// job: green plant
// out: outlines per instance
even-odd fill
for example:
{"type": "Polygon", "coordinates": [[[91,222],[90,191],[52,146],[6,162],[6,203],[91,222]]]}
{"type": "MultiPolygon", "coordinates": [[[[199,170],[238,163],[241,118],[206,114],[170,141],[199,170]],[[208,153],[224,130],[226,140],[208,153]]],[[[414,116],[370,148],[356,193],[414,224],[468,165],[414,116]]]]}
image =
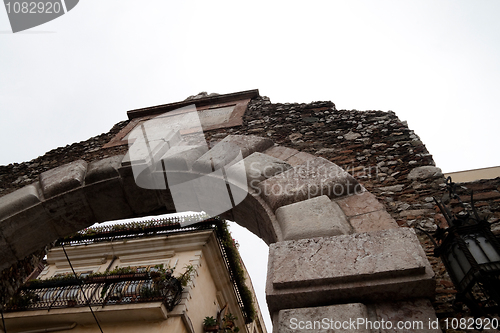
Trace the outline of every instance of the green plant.
{"type": "Polygon", "coordinates": [[[185,268],[186,269],[184,273],[178,277],[177,278],[180,282],[183,287],[187,286],[187,285],[191,279],[191,275],[194,271],[194,269],[193,265],[186,265],[185,268]]]}
{"type": "Polygon", "coordinates": [[[206,327],[210,327],[218,325],[216,319],[212,316],[208,317],[208,316],[204,318],[203,322],[203,326],[206,327]]]}
{"type": "Polygon", "coordinates": [[[228,313],[224,316],[223,321],[227,323],[231,322],[233,323],[237,320],[237,316],[236,318],[232,313],[228,313]]]}
{"type": "Polygon", "coordinates": [[[228,313],[223,317],[222,322],[223,320],[223,328],[222,328],[224,333],[234,333],[239,332],[239,329],[236,325],[235,327],[235,322],[237,319],[238,318],[231,314],[233,313],[228,313]]]}
{"type": "Polygon", "coordinates": [[[157,292],[152,288],[147,286],[145,286],[141,288],[140,293],[140,297],[143,298],[152,298],[156,296],[157,296],[157,292]]]}
{"type": "Polygon", "coordinates": [[[34,303],[38,302],[40,299],[39,295],[33,292],[29,291],[25,291],[24,293],[15,295],[10,299],[8,303],[8,307],[15,307],[24,308],[29,306],[34,303]]]}
{"type": "Polygon", "coordinates": [[[253,301],[253,297],[252,293],[245,282],[246,278],[241,262],[241,258],[237,248],[237,242],[232,237],[229,231],[227,224],[224,220],[222,220],[217,226],[217,233],[226,253],[229,263],[231,269],[235,278],[235,281],[243,303],[245,309],[247,322],[253,321],[255,314],[255,307],[253,301]]]}

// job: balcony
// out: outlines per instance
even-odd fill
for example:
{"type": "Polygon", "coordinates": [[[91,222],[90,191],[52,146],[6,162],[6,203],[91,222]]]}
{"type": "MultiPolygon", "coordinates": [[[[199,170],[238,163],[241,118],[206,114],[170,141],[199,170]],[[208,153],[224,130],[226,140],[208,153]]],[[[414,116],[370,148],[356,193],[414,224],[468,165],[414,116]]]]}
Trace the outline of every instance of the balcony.
{"type": "Polygon", "coordinates": [[[21,289],[7,305],[5,312],[33,310],[43,310],[95,306],[103,307],[113,305],[121,305],[151,302],[161,302],[169,312],[180,302],[182,293],[182,286],[179,280],[169,275],[165,275],[155,272],[146,272],[116,275],[94,276],[83,278],[69,278],[57,280],[37,280],[29,282],[21,289]]]}

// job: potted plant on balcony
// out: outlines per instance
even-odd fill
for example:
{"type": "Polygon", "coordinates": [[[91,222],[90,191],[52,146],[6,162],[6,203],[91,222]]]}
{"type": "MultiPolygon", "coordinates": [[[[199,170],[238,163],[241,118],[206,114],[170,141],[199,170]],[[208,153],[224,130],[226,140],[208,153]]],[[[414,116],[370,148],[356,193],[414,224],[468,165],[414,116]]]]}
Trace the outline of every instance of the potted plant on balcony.
{"type": "Polygon", "coordinates": [[[217,324],[216,318],[215,320],[213,316],[208,317],[207,315],[203,321],[203,326],[204,332],[218,332],[219,328],[219,327],[217,324]]]}
{"type": "Polygon", "coordinates": [[[235,326],[235,322],[237,319],[237,317],[236,317],[230,313],[228,313],[224,316],[223,320],[223,324],[224,328],[228,328],[231,329],[235,326]]]}

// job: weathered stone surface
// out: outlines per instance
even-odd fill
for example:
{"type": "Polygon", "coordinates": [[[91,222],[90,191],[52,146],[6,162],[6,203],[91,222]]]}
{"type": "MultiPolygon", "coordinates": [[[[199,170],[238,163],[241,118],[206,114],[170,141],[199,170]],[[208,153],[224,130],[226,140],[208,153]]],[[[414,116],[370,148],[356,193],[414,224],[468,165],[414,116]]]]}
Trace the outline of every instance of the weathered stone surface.
{"type": "Polygon", "coordinates": [[[378,320],[390,321],[393,324],[391,329],[388,328],[379,330],[382,333],[393,333],[401,332],[401,329],[397,329],[396,325],[399,322],[408,325],[404,328],[404,332],[414,333],[421,332],[442,332],[439,326],[437,317],[431,303],[428,299],[418,299],[406,301],[381,303],[375,306],[378,320]]]}
{"type": "Polygon", "coordinates": [[[368,312],[366,306],[361,303],[352,303],[348,304],[343,304],[327,306],[303,308],[291,309],[283,310],[279,311],[279,316],[277,325],[277,333],[307,332],[364,332],[371,333],[364,325],[353,325],[352,322],[357,323],[358,319],[365,320],[368,318],[368,312]]]}
{"type": "Polygon", "coordinates": [[[131,167],[121,167],[119,171],[122,181],[123,187],[127,201],[133,212],[138,215],[154,211],[163,207],[163,203],[161,202],[156,194],[155,190],[151,190],[139,187],[136,182],[131,167]]]}
{"type": "MultiPolygon", "coordinates": [[[[42,204],[38,204],[21,211],[0,222],[0,233],[3,237],[17,259],[22,259],[28,255],[43,248],[48,244],[54,241],[60,236],[53,226],[53,222],[42,206],[42,204]]],[[[8,254],[2,252],[2,256],[8,254]]]]}
{"type": "Polygon", "coordinates": [[[276,217],[280,225],[284,240],[296,240],[306,238],[333,236],[352,233],[352,229],[345,215],[338,205],[330,200],[327,196],[322,196],[281,207],[276,210],[276,217]]]}
{"type": "Polygon", "coordinates": [[[368,232],[387,229],[398,228],[398,224],[397,223],[388,212],[384,208],[384,210],[377,211],[354,216],[349,219],[349,220],[356,233],[368,232]]]}
{"type": "Polygon", "coordinates": [[[86,185],[113,178],[119,177],[118,168],[119,170],[124,155],[117,155],[93,162],[89,164],[85,180],[86,185]]]}
{"type": "Polygon", "coordinates": [[[266,149],[263,153],[268,155],[279,159],[284,161],[291,157],[299,152],[298,150],[285,147],[281,146],[273,146],[273,147],[266,149]]]}
{"type": "Polygon", "coordinates": [[[291,168],[289,164],[283,161],[268,155],[256,152],[249,156],[229,168],[228,173],[232,174],[237,173],[246,174],[246,179],[249,186],[254,189],[258,189],[257,184],[262,181],[285,171],[291,168]]]}
{"type": "Polygon", "coordinates": [[[369,192],[365,191],[360,194],[353,195],[337,200],[336,201],[340,207],[348,217],[363,214],[380,210],[384,209],[384,207],[377,199],[374,195],[369,192]]]}
{"type": "Polygon", "coordinates": [[[64,237],[91,225],[97,221],[90,206],[85,196],[85,191],[83,188],[79,188],[53,197],[43,202],[42,204],[45,210],[53,221],[53,227],[56,231],[59,237],[64,237]]]}
{"type": "Polygon", "coordinates": [[[410,172],[407,176],[408,180],[423,180],[428,178],[441,177],[443,176],[441,169],[433,166],[423,166],[412,169],[410,172]]]}
{"type": "Polygon", "coordinates": [[[423,250],[413,230],[408,228],[399,228],[367,233],[346,235],[324,238],[318,238],[279,242],[271,245],[268,266],[268,277],[266,287],[267,301],[271,312],[289,308],[314,306],[328,303],[338,303],[347,300],[353,302],[362,301],[402,300],[408,297],[433,297],[435,285],[432,270],[423,250]]]}
{"type": "Polygon", "coordinates": [[[89,204],[97,222],[103,222],[127,218],[133,216],[133,213],[125,197],[125,194],[122,187],[122,183],[120,178],[108,179],[110,180],[101,181],[88,185],[83,188],[87,201],[89,204]]]}
{"type": "Polygon", "coordinates": [[[38,191],[39,183],[37,183],[30,185],[26,186],[18,190],[0,198],[0,221],[19,212],[32,206],[40,202],[38,191]]]}
{"type": "Polygon", "coordinates": [[[340,197],[356,193],[362,189],[358,182],[349,174],[335,164],[323,158],[317,157],[312,160],[302,165],[297,166],[280,174],[266,180],[258,184],[261,196],[265,199],[269,206],[274,210],[282,206],[312,198],[326,194],[329,198],[340,197]]]}
{"type": "Polygon", "coordinates": [[[336,280],[355,279],[359,280],[368,275],[375,279],[377,275],[385,276],[390,275],[394,276],[412,274],[422,274],[425,269],[426,260],[422,257],[413,255],[421,251],[413,230],[404,228],[379,232],[316,238],[282,242],[274,244],[270,247],[278,264],[273,275],[273,286],[284,287],[288,285],[296,286],[303,282],[311,282],[315,281],[319,284],[327,283],[336,280]],[[326,268],[324,263],[331,263],[330,268],[326,268]],[[313,256],[317,256],[312,260],[313,256]]]}
{"type": "Polygon", "coordinates": [[[237,159],[241,151],[241,157],[244,158],[255,152],[260,152],[265,150],[273,145],[273,142],[269,139],[253,136],[229,135],[218,143],[210,150],[198,159],[193,165],[193,170],[200,172],[207,173],[224,167],[228,167],[240,160],[237,159]]]}
{"type": "Polygon", "coordinates": [[[44,172],[40,176],[40,180],[41,188],[45,198],[47,199],[78,187],[82,185],[87,171],[87,162],[82,160],[78,160],[44,172]]]}

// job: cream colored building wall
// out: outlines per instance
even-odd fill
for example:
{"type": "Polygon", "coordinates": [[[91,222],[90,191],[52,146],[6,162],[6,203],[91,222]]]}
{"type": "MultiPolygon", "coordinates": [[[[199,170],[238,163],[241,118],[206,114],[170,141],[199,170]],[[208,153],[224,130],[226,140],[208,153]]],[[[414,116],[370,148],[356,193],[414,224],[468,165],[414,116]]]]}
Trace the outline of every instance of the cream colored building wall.
{"type": "Polygon", "coordinates": [[[483,179],[492,179],[500,177],[500,166],[496,166],[498,167],[493,167],[470,170],[447,173],[446,172],[445,177],[451,176],[453,181],[457,183],[462,182],[470,182],[483,179]]]}

